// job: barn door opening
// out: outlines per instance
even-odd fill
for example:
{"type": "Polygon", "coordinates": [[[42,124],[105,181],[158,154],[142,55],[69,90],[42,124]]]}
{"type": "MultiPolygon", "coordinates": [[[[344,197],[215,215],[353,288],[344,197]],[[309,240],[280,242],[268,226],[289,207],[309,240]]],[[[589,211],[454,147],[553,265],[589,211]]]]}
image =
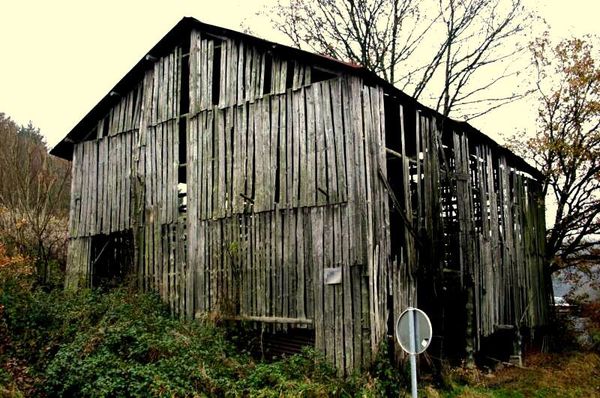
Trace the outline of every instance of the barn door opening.
{"type": "Polygon", "coordinates": [[[132,230],[127,230],[104,235],[96,235],[92,237],[91,248],[91,280],[93,288],[99,288],[108,289],[116,287],[124,283],[132,268],[133,260],[133,237],[132,230]]]}
{"type": "MultiPolygon", "coordinates": [[[[416,306],[416,291],[417,251],[418,239],[415,227],[414,207],[415,167],[418,156],[416,152],[415,137],[415,108],[410,104],[402,104],[399,99],[389,96],[384,96],[387,181],[387,189],[389,194],[390,208],[389,217],[391,246],[387,304],[389,316],[387,325],[389,333],[393,333],[395,321],[402,312],[409,306],[416,306]]],[[[399,345],[395,344],[395,353],[399,359],[402,351],[399,345]]]]}

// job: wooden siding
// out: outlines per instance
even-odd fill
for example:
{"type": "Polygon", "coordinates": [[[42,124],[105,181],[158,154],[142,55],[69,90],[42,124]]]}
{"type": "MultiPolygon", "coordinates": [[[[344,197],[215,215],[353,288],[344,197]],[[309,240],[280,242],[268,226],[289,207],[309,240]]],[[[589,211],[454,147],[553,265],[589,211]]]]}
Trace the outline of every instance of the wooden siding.
{"type": "Polygon", "coordinates": [[[285,331],[289,327],[315,329],[315,344],[342,373],[369,365],[390,332],[387,324],[411,304],[431,311],[435,329],[444,333],[456,326],[444,315],[452,303],[472,309],[473,322],[460,326],[463,338],[477,344],[500,324],[541,325],[547,320],[547,295],[543,268],[544,212],[537,182],[517,169],[485,143],[474,140],[468,132],[445,128],[440,116],[385,95],[382,88],[369,86],[359,77],[329,74],[294,60],[281,58],[275,51],[236,40],[191,31],[189,50],[179,46],[155,61],[131,92],[124,93],[83,142],[74,144],[69,256],[67,286],[89,284],[97,262],[92,254],[102,252],[94,244],[98,235],[132,236],[137,282],[144,289],[158,291],[174,312],[192,319],[212,313],[221,317],[273,325],[273,331],[285,331]],[[341,283],[326,284],[325,273],[336,268],[341,274],[341,283]],[[390,152],[386,148],[393,140],[398,146],[390,152]]]}
{"type": "Polygon", "coordinates": [[[387,200],[377,176],[380,171],[385,172],[382,111],[378,107],[384,96],[380,89],[364,87],[359,79],[338,78],[287,90],[280,94],[267,94],[253,101],[221,109],[216,103],[212,108],[190,115],[188,127],[188,247],[189,279],[194,284],[187,300],[195,303],[188,316],[214,311],[226,316],[244,319],[285,319],[286,323],[308,325],[316,329],[316,344],[338,368],[350,370],[368,361],[385,332],[386,256],[388,243],[385,228],[376,227],[385,217],[387,200]],[[341,267],[342,284],[325,286],[323,278],[325,268],[341,267]]]}
{"type": "Polygon", "coordinates": [[[403,105],[399,105],[399,125],[397,129],[402,132],[400,157],[402,177],[402,187],[394,193],[403,200],[400,211],[404,213],[402,244],[392,259],[392,287],[394,320],[409,305],[418,305],[431,313],[434,326],[442,336],[452,330],[462,332],[463,342],[447,341],[460,347],[472,344],[478,349],[482,340],[504,325],[523,327],[536,327],[547,323],[549,295],[543,261],[545,236],[544,208],[539,183],[510,164],[506,157],[495,153],[488,144],[470,138],[466,132],[447,129],[442,133],[443,123],[441,117],[417,110],[409,125],[403,105]],[[464,325],[451,314],[464,314],[465,305],[474,317],[464,325]],[[413,148],[405,148],[408,140],[413,148]]]}

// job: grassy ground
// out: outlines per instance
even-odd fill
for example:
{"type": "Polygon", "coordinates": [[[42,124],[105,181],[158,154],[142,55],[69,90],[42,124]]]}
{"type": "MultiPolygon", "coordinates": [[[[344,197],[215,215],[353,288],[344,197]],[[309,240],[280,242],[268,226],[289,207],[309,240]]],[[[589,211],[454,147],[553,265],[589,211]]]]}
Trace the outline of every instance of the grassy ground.
{"type": "Polygon", "coordinates": [[[431,398],[435,397],[448,398],[460,397],[469,398],[525,398],[532,397],[539,398],[562,397],[569,398],[582,397],[600,397],[600,356],[596,353],[569,352],[558,354],[537,354],[528,356],[523,368],[514,367],[499,369],[491,373],[483,373],[475,371],[466,372],[460,369],[451,370],[452,387],[448,390],[437,390],[430,386],[422,388],[422,395],[431,398]]]}

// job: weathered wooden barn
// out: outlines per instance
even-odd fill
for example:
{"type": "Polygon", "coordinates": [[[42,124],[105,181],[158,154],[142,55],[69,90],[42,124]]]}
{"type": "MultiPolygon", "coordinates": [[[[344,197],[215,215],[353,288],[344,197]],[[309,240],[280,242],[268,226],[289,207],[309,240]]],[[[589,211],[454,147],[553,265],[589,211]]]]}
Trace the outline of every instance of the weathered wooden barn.
{"type": "Polygon", "coordinates": [[[543,261],[545,225],[539,171],[468,124],[443,118],[363,68],[199,22],[185,17],[84,117],[50,153],[73,161],[67,286],[97,285],[132,274],[141,288],[157,290],[174,312],[190,318],[212,313],[224,319],[249,321],[285,335],[278,341],[312,341],[340,369],[349,370],[368,365],[393,329],[393,321],[410,303],[431,313],[435,337],[431,349],[460,355],[506,325],[534,328],[547,322],[549,297],[543,261]]]}

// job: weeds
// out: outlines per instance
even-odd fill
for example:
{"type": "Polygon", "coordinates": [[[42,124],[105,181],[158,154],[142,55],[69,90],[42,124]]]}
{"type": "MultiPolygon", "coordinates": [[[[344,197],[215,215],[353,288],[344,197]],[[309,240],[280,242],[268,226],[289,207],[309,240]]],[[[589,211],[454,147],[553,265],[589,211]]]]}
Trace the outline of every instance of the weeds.
{"type": "MultiPolygon", "coordinates": [[[[72,291],[54,290],[46,291],[36,287],[26,258],[11,258],[9,262],[5,257],[0,268],[0,397],[45,396],[49,397],[70,396],[163,396],[288,397],[370,397],[397,396],[400,391],[407,391],[405,375],[393,366],[385,346],[380,347],[380,355],[370,371],[356,373],[346,378],[337,377],[335,370],[317,350],[307,348],[300,354],[269,362],[256,361],[247,350],[239,350],[234,341],[244,338],[244,333],[236,335],[209,319],[191,322],[175,318],[156,295],[123,288],[106,293],[89,290],[72,291]]],[[[600,395],[600,357],[593,353],[572,353],[567,355],[531,356],[526,364],[528,369],[509,368],[490,374],[468,369],[451,369],[448,373],[448,387],[442,391],[429,385],[422,386],[421,395],[432,398],[455,397],[587,397],[600,395]]]]}

